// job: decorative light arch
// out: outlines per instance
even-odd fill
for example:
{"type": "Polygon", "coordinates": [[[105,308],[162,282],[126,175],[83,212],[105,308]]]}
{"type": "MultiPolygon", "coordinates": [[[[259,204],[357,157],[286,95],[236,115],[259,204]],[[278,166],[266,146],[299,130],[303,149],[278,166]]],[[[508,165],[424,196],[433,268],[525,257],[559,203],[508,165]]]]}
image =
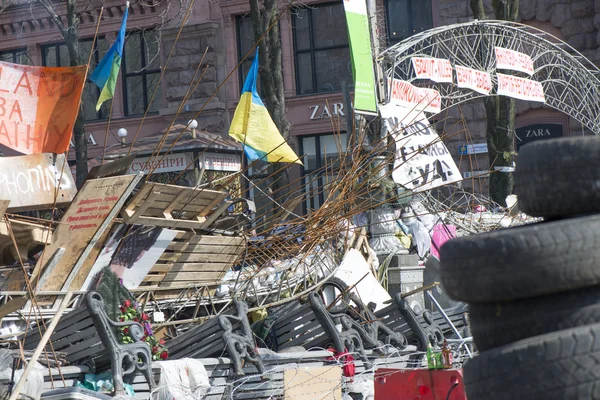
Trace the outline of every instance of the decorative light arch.
{"type": "MultiPolygon", "coordinates": [[[[458,65],[487,72],[492,76],[493,89],[490,95],[496,95],[497,86],[496,65],[494,47],[501,47],[527,54],[534,60],[534,72],[530,79],[540,82],[544,90],[547,105],[566,114],[579,121],[597,135],[600,135],[600,70],[590,61],[573,48],[559,39],[539,29],[526,25],[503,21],[477,21],[440,27],[417,34],[385,50],[380,57],[387,79],[393,78],[413,82],[416,78],[411,62],[411,57],[432,57],[450,60],[453,67],[458,65]]],[[[439,91],[442,97],[442,110],[473,99],[486,96],[469,89],[458,88],[455,83],[439,83],[419,80],[418,86],[433,88],[439,91]]]]}

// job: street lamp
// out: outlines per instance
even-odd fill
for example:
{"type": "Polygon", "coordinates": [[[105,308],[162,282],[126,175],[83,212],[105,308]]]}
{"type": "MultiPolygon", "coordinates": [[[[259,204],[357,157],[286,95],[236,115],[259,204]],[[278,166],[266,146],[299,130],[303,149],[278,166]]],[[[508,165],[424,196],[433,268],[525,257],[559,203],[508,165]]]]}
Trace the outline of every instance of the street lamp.
{"type": "Polygon", "coordinates": [[[117,132],[118,137],[121,138],[121,145],[124,146],[126,145],[125,137],[126,138],[128,134],[128,131],[124,128],[119,128],[117,132]]]}
{"type": "Polygon", "coordinates": [[[198,123],[195,119],[191,119],[193,120],[188,121],[188,126],[191,130],[192,134],[192,138],[196,139],[196,128],[198,127],[198,123]]]}

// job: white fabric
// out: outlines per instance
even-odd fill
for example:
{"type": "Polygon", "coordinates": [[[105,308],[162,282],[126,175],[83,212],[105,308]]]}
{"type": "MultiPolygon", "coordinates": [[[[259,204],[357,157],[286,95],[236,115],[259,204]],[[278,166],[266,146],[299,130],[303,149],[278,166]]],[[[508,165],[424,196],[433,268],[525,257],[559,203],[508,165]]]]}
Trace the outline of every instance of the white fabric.
{"type": "Polygon", "coordinates": [[[151,398],[158,400],[199,400],[204,396],[210,387],[207,371],[200,360],[188,358],[183,358],[185,359],[165,361],[160,362],[161,370],[161,374],[157,395],[151,398]]]}

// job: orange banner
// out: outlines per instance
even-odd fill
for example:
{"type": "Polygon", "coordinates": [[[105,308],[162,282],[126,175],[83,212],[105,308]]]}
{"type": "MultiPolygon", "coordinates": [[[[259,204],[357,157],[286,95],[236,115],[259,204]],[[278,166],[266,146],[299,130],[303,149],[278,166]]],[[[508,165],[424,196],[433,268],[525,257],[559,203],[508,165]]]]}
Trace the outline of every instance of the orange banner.
{"type": "Polygon", "coordinates": [[[24,154],[31,154],[48,152],[59,154],[68,151],[75,120],[79,110],[80,99],[85,81],[87,66],[81,66],[65,68],[51,67],[36,67],[0,62],[0,143],[24,154]]]}

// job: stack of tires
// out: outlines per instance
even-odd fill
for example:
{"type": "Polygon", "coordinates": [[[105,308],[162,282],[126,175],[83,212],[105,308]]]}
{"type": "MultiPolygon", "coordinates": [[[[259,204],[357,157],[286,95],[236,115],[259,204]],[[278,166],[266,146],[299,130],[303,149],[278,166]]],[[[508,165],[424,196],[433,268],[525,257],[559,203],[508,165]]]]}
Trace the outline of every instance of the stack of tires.
{"type": "Polygon", "coordinates": [[[526,145],[521,149],[515,174],[515,189],[520,209],[529,215],[545,219],[538,223],[455,239],[446,243],[441,250],[441,272],[443,284],[451,297],[469,303],[471,328],[474,341],[480,354],[464,365],[464,378],[468,400],[537,400],[600,399],[600,138],[594,136],[540,141],[526,145]]]}

